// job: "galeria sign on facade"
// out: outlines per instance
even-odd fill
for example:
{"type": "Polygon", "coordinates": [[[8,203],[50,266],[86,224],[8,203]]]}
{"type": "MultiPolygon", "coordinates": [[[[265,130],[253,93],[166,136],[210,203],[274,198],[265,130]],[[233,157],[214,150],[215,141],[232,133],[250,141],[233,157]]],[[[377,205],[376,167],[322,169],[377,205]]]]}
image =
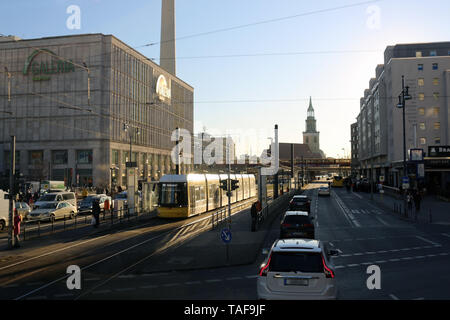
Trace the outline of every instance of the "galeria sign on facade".
{"type": "Polygon", "coordinates": [[[73,72],[75,71],[75,66],[71,60],[62,59],[58,57],[55,53],[50,50],[46,49],[37,49],[27,58],[24,64],[23,75],[27,76],[31,72],[33,76],[32,81],[41,81],[50,80],[50,75],[55,74],[59,74],[73,72]],[[36,56],[40,56],[43,58],[39,61],[36,61],[36,56]]]}

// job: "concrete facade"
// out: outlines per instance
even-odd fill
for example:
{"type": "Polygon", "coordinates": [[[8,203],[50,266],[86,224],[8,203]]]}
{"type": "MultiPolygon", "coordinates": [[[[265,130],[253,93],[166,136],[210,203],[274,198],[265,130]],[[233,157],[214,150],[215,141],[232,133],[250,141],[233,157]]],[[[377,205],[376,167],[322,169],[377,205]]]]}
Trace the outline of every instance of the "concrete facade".
{"type": "MultiPolygon", "coordinates": [[[[88,185],[109,187],[112,180],[117,185],[126,185],[125,161],[137,161],[141,180],[157,179],[163,174],[175,170],[170,155],[175,142],[171,140],[172,131],[177,127],[193,132],[193,88],[159,66],[112,35],[94,34],[80,35],[0,42],[0,61],[12,74],[11,83],[11,101],[8,102],[8,77],[0,77],[0,142],[0,173],[9,169],[9,143],[11,134],[16,136],[16,161],[22,174],[29,179],[65,179],[68,185],[88,185]],[[132,146],[132,154],[130,159],[130,137],[132,146]],[[124,132],[125,123],[130,128],[124,132]]],[[[183,165],[181,171],[186,172],[193,166],[183,165]]]]}
{"type": "Polygon", "coordinates": [[[399,102],[398,98],[402,89],[402,76],[405,76],[405,86],[409,86],[409,93],[413,98],[406,101],[405,118],[405,131],[407,156],[409,160],[409,149],[420,148],[427,152],[429,146],[442,146],[450,144],[450,139],[448,126],[450,117],[449,98],[450,42],[438,43],[410,44],[390,46],[386,48],[384,64],[376,67],[376,77],[370,80],[369,89],[365,89],[364,96],[361,100],[357,124],[359,132],[359,149],[360,173],[368,178],[372,174],[374,181],[378,181],[380,175],[385,176],[386,182],[391,185],[398,186],[403,175],[403,122],[402,109],[396,107],[399,102]]]}

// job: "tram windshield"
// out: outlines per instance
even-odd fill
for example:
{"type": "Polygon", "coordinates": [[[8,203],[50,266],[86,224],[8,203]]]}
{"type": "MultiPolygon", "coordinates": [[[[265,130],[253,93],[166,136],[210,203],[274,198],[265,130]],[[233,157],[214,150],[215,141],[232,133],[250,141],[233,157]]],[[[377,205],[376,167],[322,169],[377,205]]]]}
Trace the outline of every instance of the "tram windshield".
{"type": "Polygon", "coordinates": [[[172,206],[182,206],[187,205],[186,196],[186,188],[185,183],[161,183],[160,186],[160,198],[159,196],[160,205],[167,206],[167,205],[172,206]]]}

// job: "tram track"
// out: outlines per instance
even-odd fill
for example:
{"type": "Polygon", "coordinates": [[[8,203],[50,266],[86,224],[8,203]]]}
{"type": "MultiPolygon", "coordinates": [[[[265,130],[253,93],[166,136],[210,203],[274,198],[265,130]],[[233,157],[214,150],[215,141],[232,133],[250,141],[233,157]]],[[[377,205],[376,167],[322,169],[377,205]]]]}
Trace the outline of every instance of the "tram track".
{"type": "MultiPolygon", "coordinates": [[[[98,281],[91,286],[90,292],[128,271],[140,263],[171,248],[181,244],[188,239],[193,237],[200,233],[210,229],[212,216],[217,210],[204,214],[185,220],[175,221],[167,224],[167,220],[156,218],[144,225],[134,226],[76,244],[59,248],[51,252],[33,257],[0,268],[0,287],[10,286],[29,278],[35,282],[40,280],[41,285],[29,288],[25,291],[20,290],[20,284],[15,287],[13,299],[18,300],[32,298],[52,287],[59,287],[55,290],[60,294],[55,296],[62,296],[68,289],[55,284],[61,284],[70,276],[64,272],[69,264],[78,264],[83,272],[89,271],[96,272],[103,269],[111,270],[98,281]],[[6,271],[14,267],[14,274],[19,266],[19,275],[11,279],[6,271]],[[53,277],[45,277],[50,272],[61,275],[55,281],[53,277]],[[130,262],[129,258],[134,262],[124,265],[123,261],[130,262]],[[35,267],[29,267],[30,262],[35,263],[35,267]],[[100,259],[91,259],[100,255],[100,259]],[[11,280],[5,282],[5,276],[11,280]],[[68,252],[75,248],[75,253],[68,252]],[[118,239],[114,236],[119,234],[118,239]]],[[[251,199],[234,205],[234,208],[241,206],[245,203],[247,209],[253,200],[251,199]]],[[[87,291],[85,291],[78,296],[83,297],[87,291]]]]}

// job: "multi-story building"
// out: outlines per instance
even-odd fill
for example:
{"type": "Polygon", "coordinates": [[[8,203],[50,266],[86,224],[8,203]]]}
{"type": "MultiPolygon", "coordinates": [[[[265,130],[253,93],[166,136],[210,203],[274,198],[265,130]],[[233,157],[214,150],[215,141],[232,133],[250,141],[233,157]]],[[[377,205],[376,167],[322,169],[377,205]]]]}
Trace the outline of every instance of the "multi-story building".
{"type": "MultiPolygon", "coordinates": [[[[174,172],[176,166],[171,159],[171,152],[175,144],[171,137],[176,127],[183,128],[193,133],[193,87],[158,65],[112,35],[96,34],[77,35],[23,40],[5,38],[0,41],[0,66],[2,70],[6,67],[12,77],[0,76],[0,172],[7,174],[10,160],[10,135],[16,135],[16,167],[25,178],[35,180],[44,179],[61,180],[65,179],[68,185],[91,185],[96,186],[127,185],[126,162],[135,162],[139,169],[139,178],[143,180],[157,179],[165,173],[174,172]]],[[[188,172],[192,165],[182,165],[182,172],[188,172]]]]}
{"type": "MultiPolygon", "coordinates": [[[[402,89],[402,75],[412,99],[406,101],[405,118],[405,131],[407,160],[409,160],[409,150],[415,148],[423,149],[426,154],[429,147],[450,145],[450,135],[448,127],[450,114],[449,100],[450,88],[450,41],[439,43],[401,44],[387,47],[384,56],[384,64],[376,67],[376,77],[370,80],[369,87],[365,92],[360,104],[360,112],[358,116],[360,173],[368,177],[372,174],[374,181],[379,180],[379,176],[384,176],[387,183],[394,186],[401,186],[401,177],[406,174],[403,169],[403,110],[397,107],[402,89]]],[[[425,171],[425,182],[428,186],[434,185],[445,189],[450,183],[450,175],[445,162],[442,168],[435,168],[425,171]]]]}
{"type": "Polygon", "coordinates": [[[351,125],[351,141],[350,139],[351,145],[351,169],[352,175],[356,175],[357,171],[359,167],[359,143],[358,122],[356,122],[351,125]]]}

